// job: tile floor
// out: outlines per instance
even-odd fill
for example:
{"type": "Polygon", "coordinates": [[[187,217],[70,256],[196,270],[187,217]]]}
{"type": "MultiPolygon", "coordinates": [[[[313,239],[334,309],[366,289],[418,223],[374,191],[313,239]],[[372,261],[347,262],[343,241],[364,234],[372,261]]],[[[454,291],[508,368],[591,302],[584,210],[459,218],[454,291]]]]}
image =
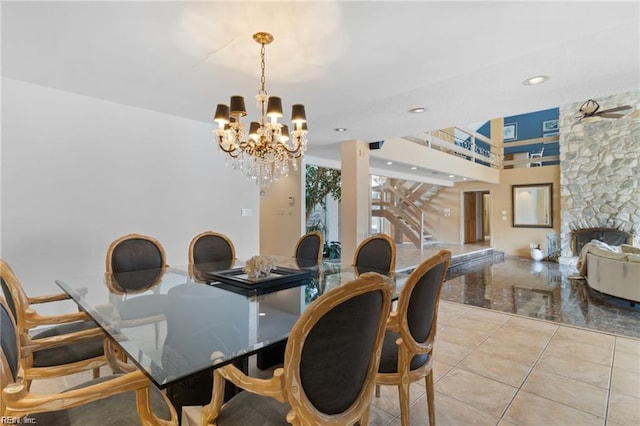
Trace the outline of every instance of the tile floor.
{"type": "MultiPolygon", "coordinates": [[[[533,269],[532,262],[520,259],[506,259],[505,262],[487,266],[450,280],[444,285],[438,320],[438,332],[434,353],[436,417],[438,425],[563,425],[640,426],[640,338],[640,323],[637,309],[598,294],[592,294],[582,282],[569,280],[572,271],[547,264],[542,272],[533,269]]],[[[371,425],[400,425],[396,388],[382,386],[380,398],[372,398],[371,425]]],[[[411,425],[428,425],[424,383],[413,383],[411,390],[411,425]]],[[[33,392],[49,392],[72,386],[89,378],[90,373],[34,382],[33,392]]],[[[199,424],[199,409],[192,406],[183,419],[183,424],[199,424]]]]}
{"type": "MultiPolygon", "coordinates": [[[[436,417],[438,425],[536,425],[583,425],[636,426],[640,424],[640,340],[504,313],[443,301],[440,305],[434,359],[436,417]]],[[[395,387],[382,387],[380,398],[373,397],[370,420],[371,425],[400,425],[397,391],[395,387]]],[[[428,425],[428,416],[424,383],[411,384],[411,425],[428,425]]],[[[200,407],[188,407],[183,424],[198,425],[200,407]]]]}
{"type": "MultiPolygon", "coordinates": [[[[442,301],[440,305],[434,359],[436,415],[438,425],[569,425],[636,426],[640,424],[640,340],[633,338],[574,327],[456,303],[442,301]]],[[[382,386],[381,398],[372,398],[371,425],[400,425],[399,408],[396,388],[382,386]]],[[[411,425],[428,425],[425,390],[423,382],[411,385],[411,425]]],[[[42,380],[34,382],[32,389],[35,393],[55,391],[83,381],[90,377],[87,373],[69,376],[59,380],[42,380]]],[[[188,408],[182,424],[198,424],[199,408],[188,408]]]]}

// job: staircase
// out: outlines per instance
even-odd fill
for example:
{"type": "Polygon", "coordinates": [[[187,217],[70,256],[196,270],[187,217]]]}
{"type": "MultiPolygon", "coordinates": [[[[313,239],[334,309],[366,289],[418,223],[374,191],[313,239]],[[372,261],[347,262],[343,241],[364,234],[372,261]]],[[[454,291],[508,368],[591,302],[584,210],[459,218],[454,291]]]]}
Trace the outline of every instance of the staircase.
{"type": "Polygon", "coordinates": [[[433,243],[433,235],[431,235],[429,225],[425,221],[425,214],[424,210],[428,203],[439,191],[441,187],[437,185],[413,182],[396,179],[391,179],[372,188],[372,216],[384,218],[392,224],[396,232],[402,234],[418,248],[423,248],[425,244],[433,243]]]}

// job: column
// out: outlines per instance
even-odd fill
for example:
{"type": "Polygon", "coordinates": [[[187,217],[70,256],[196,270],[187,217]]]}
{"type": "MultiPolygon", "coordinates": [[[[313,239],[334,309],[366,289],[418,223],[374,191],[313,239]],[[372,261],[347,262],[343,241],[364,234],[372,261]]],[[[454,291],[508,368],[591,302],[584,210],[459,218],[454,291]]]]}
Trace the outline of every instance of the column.
{"type": "Polygon", "coordinates": [[[371,194],[369,164],[369,146],[367,142],[353,140],[344,142],[341,147],[341,175],[340,236],[342,252],[341,260],[343,265],[351,265],[357,245],[369,235],[370,225],[370,198],[371,194]]]}

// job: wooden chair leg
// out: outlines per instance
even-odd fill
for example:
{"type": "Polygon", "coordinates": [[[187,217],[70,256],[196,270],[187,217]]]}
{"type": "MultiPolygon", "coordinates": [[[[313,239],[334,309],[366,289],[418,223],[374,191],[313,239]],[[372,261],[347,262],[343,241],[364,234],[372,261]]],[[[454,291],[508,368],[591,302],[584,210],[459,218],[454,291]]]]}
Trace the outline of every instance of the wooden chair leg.
{"type": "Polygon", "coordinates": [[[433,369],[425,376],[425,381],[427,397],[427,404],[429,419],[429,426],[435,426],[435,403],[433,375],[433,369]]]}
{"type": "Polygon", "coordinates": [[[399,393],[399,397],[401,416],[401,426],[410,426],[410,415],[409,396],[409,392],[410,382],[407,377],[402,379],[400,384],[398,385],[399,393]]]}
{"type": "Polygon", "coordinates": [[[375,396],[378,397],[380,397],[380,385],[376,384],[375,392],[375,396]]]}

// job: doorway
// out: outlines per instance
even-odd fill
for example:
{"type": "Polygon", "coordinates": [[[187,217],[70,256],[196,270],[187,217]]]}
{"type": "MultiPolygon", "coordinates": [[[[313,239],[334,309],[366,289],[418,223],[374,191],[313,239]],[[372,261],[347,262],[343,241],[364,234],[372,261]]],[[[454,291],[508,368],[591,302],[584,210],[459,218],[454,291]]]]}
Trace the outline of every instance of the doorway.
{"type": "Polygon", "coordinates": [[[467,191],[463,192],[463,244],[489,242],[491,238],[490,211],[490,192],[487,190],[479,191],[467,191]]]}

